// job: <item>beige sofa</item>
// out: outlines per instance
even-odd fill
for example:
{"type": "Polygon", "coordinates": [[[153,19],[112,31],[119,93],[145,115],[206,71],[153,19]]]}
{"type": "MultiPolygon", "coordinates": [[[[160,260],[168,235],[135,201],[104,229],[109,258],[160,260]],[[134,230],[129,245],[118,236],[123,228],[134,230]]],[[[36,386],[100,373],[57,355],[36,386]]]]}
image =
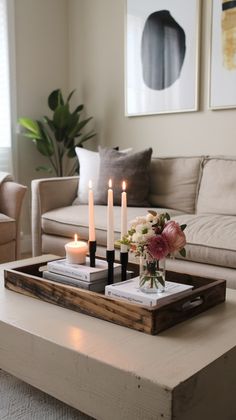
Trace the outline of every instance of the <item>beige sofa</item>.
{"type": "Polygon", "coordinates": [[[20,217],[22,205],[25,193],[27,189],[26,187],[17,183],[12,181],[4,180],[0,185],[0,263],[4,263],[6,262],[15,260],[20,258],[20,217]]]}
{"type": "MultiPolygon", "coordinates": [[[[132,207],[128,209],[128,219],[131,220],[139,215],[143,215],[151,206],[159,211],[165,210],[169,212],[172,218],[181,223],[186,223],[187,255],[185,259],[178,256],[175,260],[168,259],[167,264],[168,269],[219,278],[226,278],[228,287],[236,288],[236,159],[232,157],[181,157],[153,158],[151,163],[150,184],[146,186],[150,189],[149,200],[151,205],[147,208],[132,207]]],[[[40,179],[32,181],[32,220],[33,254],[52,253],[64,256],[64,245],[77,233],[84,239],[88,240],[88,205],[72,205],[77,193],[79,178],[75,177],[60,178],[40,179]]],[[[98,254],[105,254],[106,238],[106,206],[97,205],[95,209],[97,244],[98,242],[98,254]]],[[[120,208],[115,206],[115,234],[117,240],[120,236],[120,208]]]]}

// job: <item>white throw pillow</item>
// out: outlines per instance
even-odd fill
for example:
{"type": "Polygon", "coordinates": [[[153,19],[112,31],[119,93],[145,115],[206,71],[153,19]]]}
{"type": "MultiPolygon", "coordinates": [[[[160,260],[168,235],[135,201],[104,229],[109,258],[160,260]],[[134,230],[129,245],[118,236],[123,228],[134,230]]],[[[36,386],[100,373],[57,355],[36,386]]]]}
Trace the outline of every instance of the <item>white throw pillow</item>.
{"type": "MultiPolygon", "coordinates": [[[[76,147],[75,149],[80,166],[80,177],[79,181],[78,194],[76,199],[74,200],[73,205],[84,204],[88,204],[88,186],[90,179],[92,182],[93,190],[96,191],[99,175],[100,163],[100,157],[99,152],[91,151],[80,147],[76,147]]],[[[120,151],[124,153],[128,153],[132,151],[132,148],[128,148],[120,151]]]]}
{"type": "Polygon", "coordinates": [[[82,148],[76,146],[75,150],[79,161],[80,167],[80,177],[79,182],[78,195],[76,199],[74,200],[73,204],[88,204],[88,188],[89,180],[93,181],[92,182],[93,190],[96,190],[99,174],[100,160],[99,153],[82,148]]]}

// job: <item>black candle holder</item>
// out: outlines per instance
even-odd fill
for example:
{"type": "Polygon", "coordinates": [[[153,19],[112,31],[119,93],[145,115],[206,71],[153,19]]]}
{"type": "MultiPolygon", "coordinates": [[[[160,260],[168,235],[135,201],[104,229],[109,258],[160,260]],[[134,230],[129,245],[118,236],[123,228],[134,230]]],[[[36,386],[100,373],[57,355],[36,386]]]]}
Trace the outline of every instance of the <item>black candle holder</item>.
{"type": "Polygon", "coordinates": [[[113,250],[108,250],[107,249],[106,254],[108,265],[108,284],[113,284],[114,280],[114,267],[115,251],[113,250]]]}
{"type": "Polygon", "coordinates": [[[95,267],[95,263],[96,251],[96,241],[89,241],[89,249],[90,263],[90,267],[95,267]]]}
{"type": "Polygon", "coordinates": [[[123,281],[127,280],[127,274],[128,258],[128,252],[120,252],[120,256],[121,270],[121,281],[123,281]]]}

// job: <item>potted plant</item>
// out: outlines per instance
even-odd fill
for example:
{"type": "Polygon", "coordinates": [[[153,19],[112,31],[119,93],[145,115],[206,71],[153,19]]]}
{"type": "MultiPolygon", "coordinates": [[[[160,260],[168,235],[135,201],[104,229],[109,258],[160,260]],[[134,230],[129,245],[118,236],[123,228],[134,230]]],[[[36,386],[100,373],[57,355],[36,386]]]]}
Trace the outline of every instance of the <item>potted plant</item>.
{"type": "Polygon", "coordinates": [[[50,172],[55,172],[57,176],[73,175],[79,171],[79,165],[78,161],[74,162],[68,170],[66,164],[70,158],[76,157],[75,147],[82,147],[85,142],[95,136],[94,130],[91,130],[86,133],[82,132],[84,128],[92,118],[81,119],[81,112],[84,108],[84,104],[78,105],[72,112],[69,107],[71,98],[74,93],[74,89],[69,95],[65,102],[61,90],[58,89],[51,92],[48,98],[48,105],[52,113],[51,118],[44,116],[42,121],[25,118],[19,118],[18,122],[25,130],[23,135],[32,140],[39,152],[49,159],[50,166],[38,166],[35,170],[44,170],[50,172]]]}

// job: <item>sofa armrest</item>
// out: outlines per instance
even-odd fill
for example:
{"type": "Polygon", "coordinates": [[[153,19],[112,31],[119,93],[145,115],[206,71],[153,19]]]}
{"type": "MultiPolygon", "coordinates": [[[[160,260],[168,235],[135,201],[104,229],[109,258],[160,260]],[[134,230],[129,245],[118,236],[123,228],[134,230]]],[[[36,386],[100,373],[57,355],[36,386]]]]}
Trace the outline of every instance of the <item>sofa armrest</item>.
{"type": "Polygon", "coordinates": [[[26,193],[27,187],[12,181],[3,182],[0,189],[0,212],[16,220],[16,222],[19,218],[22,204],[25,193],[26,193]]]}
{"type": "Polygon", "coordinates": [[[20,256],[20,217],[23,200],[27,189],[27,187],[12,181],[6,181],[1,184],[0,193],[0,212],[12,218],[16,221],[16,253],[15,253],[17,260],[20,256]]]}
{"type": "Polygon", "coordinates": [[[78,190],[79,176],[72,176],[74,177],[49,178],[33,180],[31,184],[32,202],[32,250],[33,256],[42,255],[41,225],[41,218],[44,213],[51,210],[62,207],[71,206],[77,195],[78,190]]]}

